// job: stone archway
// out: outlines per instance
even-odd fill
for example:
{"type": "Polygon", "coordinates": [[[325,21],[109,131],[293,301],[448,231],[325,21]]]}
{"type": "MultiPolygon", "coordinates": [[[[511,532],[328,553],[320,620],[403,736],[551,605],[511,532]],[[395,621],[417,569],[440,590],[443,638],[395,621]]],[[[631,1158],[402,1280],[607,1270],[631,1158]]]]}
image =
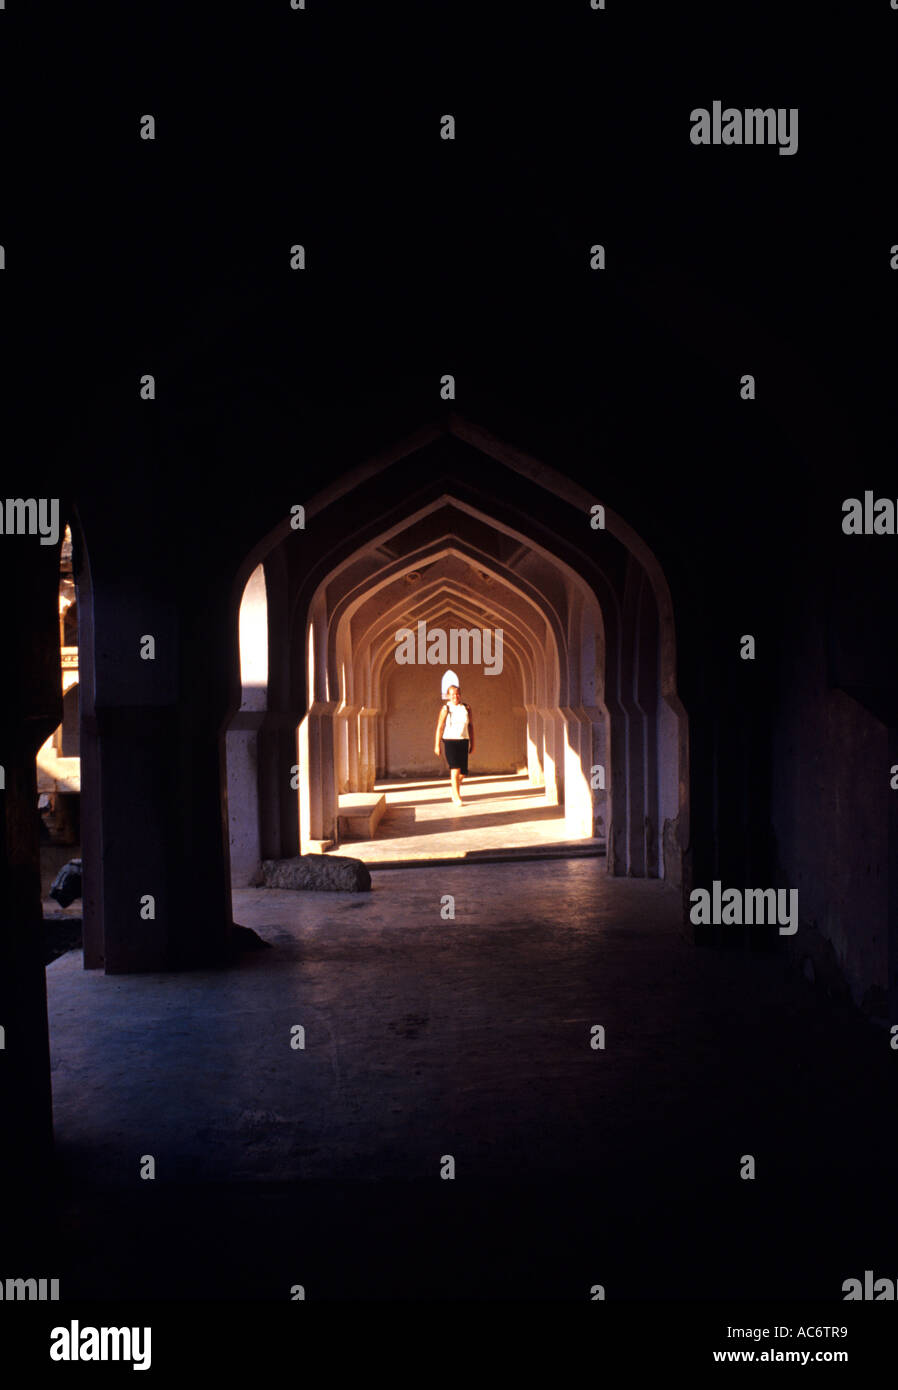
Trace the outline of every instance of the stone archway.
{"type": "MultiPolygon", "coordinates": [[[[532,784],[544,787],[547,802],[563,806],[569,838],[593,837],[597,818],[604,821],[605,787],[591,787],[593,767],[602,770],[595,780],[604,782],[608,712],[595,699],[594,670],[603,663],[601,649],[584,668],[581,649],[589,633],[601,648],[604,633],[597,599],[575,572],[543,551],[538,563],[525,536],[446,494],[410,515],[402,529],[390,528],[391,548],[404,552],[385,563],[380,535],[351,555],[318,585],[309,609],[308,630],[312,635],[311,686],[314,697],[301,732],[300,759],[304,838],[315,842],[335,837],[340,792],[363,792],[373,787],[370,727],[376,725],[375,771],[389,772],[385,737],[388,715],[386,688],[395,666],[397,632],[409,630],[467,634],[471,649],[481,631],[495,633],[491,667],[484,660],[481,690],[487,688],[497,649],[506,653],[515,672],[530,755],[528,767],[532,784]],[[500,535],[514,550],[512,563],[495,558],[500,535]],[[424,545],[414,543],[425,518],[433,538],[424,545]],[[333,758],[333,775],[314,755],[333,758]],[[580,681],[581,668],[589,672],[586,686],[580,681]]],[[[417,704],[426,711],[435,673],[431,662],[417,668],[417,704]]],[[[431,699],[423,738],[429,742],[440,701],[431,699]]],[[[438,768],[425,762],[418,772],[435,776],[438,768]]]]}
{"type": "Polygon", "coordinates": [[[676,690],[676,646],[670,593],[659,563],[635,531],[606,506],[600,528],[592,524],[598,500],[569,479],[454,415],[343,475],[304,504],[305,528],[295,532],[287,519],[254,548],[239,571],[236,594],[261,562],[270,599],[278,595],[268,634],[269,661],[280,693],[258,729],[258,841],[263,857],[296,852],[300,841],[337,841],[340,790],[366,789],[389,764],[385,676],[396,630],[432,616],[470,626],[487,616],[508,635],[508,655],[519,689],[528,779],[562,806],[573,835],[601,835],[607,840],[609,873],[680,879],[688,831],[688,724],[676,690]],[[283,761],[291,730],[300,786],[298,801],[287,780],[283,761]],[[270,756],[261,750],[267,731],[270,756]]]}

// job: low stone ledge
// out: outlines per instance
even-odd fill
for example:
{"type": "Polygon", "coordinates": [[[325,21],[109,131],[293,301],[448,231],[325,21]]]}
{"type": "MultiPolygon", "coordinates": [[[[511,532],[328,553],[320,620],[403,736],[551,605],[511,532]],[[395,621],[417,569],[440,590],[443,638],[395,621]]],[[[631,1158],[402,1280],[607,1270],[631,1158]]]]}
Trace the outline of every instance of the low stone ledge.
{"type": "Polygon", "coordinates": [[[263,861],[254,885],[259,887],[296,890],[355,892],[371,890],[371,877],[367,866],[360,860],[351,857],[323,854],[308,854],[287,859],[263,861]]]}

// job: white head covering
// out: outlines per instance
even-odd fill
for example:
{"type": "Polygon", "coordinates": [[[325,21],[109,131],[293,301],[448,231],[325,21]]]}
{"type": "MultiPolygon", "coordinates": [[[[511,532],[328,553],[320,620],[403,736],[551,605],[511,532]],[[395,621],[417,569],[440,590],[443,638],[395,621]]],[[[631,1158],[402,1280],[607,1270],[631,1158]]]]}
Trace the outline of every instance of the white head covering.
{"type": "Polygon", "coordinates": [[[442,698],[446,700],[448,693],[448,689],[454,685],[460,688],[460,682],[458,676],[451,670],[447,670],[442,678],[442,698]]]}

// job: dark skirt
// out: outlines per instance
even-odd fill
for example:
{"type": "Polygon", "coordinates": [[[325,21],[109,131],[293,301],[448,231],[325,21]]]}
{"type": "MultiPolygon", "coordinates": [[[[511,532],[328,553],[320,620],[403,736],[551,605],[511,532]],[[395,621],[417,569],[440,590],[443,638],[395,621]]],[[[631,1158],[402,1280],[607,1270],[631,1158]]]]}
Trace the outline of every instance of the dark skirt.
{"type": "Polygon", "coordinates": [[[443,738],[441,743],[450,769],[459,769],[464,776],[468,774],[468,759],[469,739],[447,739],[443,738]]]}

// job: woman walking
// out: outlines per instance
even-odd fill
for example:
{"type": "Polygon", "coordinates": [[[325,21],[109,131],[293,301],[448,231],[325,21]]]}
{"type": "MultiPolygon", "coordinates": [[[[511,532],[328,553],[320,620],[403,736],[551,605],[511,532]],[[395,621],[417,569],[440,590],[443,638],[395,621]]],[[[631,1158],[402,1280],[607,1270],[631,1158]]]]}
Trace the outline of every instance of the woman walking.
{"type": "Polygon", "coordinates": [[[440,712],[435,735],[435,753],[439,755],[441,747],[451,772],[450,776],[452,800],[461,806],[460,783],[468,773],[468,757],[474,752],[474,729],[470,707],[459,700],[459,687],[453,684],[447,688],[447,700],[440,712]]]}

